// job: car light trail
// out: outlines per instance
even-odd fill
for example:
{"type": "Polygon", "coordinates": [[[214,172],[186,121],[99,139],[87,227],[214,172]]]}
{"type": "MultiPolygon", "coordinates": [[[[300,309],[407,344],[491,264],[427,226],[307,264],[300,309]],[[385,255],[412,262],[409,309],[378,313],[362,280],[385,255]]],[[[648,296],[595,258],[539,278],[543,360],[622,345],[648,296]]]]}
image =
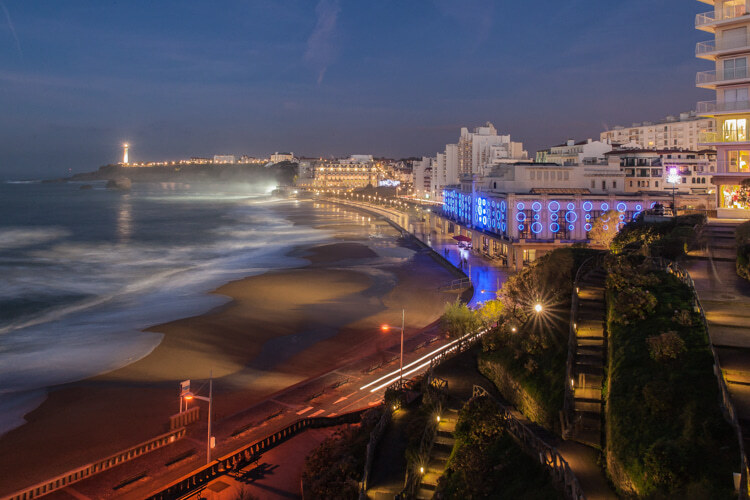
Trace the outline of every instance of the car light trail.
{"type": "MultiPolygon", "coordinates": [[[[390,385],[399,380],[398,369],[395,377],[376,387],[369,390],[371,393],[379,390],[390,385]]],[[[409,375],[422,369],[430,365],[431,364],[431,360],[420,365],[413,369],[403,373],[403,376],[409,375]]]]}
{"type": "MultiPolygon", "coordinates": [[[[457,339],[435,350],[412,362],[408,364],[404,365],[403,369],[405,370],[433,356],[441,351],[446,349],[457,342],[459,341],[457,339]]],[[[359,388],[361,390],[365,389],[383,380],[393,376],[394,374],[398,374],[400,370],[396,370],[381,377],[359,388]]]]}
{"type": "MultiPolygon", "coordinates": [[[[413,373],[429,365],[430,361],[427,362],[409,371],[405,371],[401,374],[399,369],[393,371],[361,387],[360,390],[366,389],[386,379],[391,379],[383,384],[382,384],[375,388],[370,390],[371,393],[388,386],[399,379],[399,378],[413,373]]],[[[403,370],[406,370],[423,361],[434,356],[442,351],[449,349],[459,342],[470,336],[471,335],[467,335],[462,337],[440,347],[416,360],[408,364],[403,366],[403,370]]],[[[476,335],[481,336],[488,330],[484,329],[477,333],[476,335]]]]}

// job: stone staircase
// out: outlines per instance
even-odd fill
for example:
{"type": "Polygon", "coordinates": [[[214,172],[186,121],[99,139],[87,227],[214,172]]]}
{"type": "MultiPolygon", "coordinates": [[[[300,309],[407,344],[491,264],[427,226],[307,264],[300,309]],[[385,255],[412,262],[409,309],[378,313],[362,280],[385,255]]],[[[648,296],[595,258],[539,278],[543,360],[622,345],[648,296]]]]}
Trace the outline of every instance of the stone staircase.
{"type": "Polygon", "coordinates": [[[589,271],[581,278],[578,288],[579,307],[577,317],[575,364],[573,374],[574,413],[572,439],[600,449],[602,445],[602,413],[603,409],[602,388],[606,358],[606,345],[605,328],[606,316],[605,301],[606,271],[598,267],[589,271]]]}
{"type": "Polygon", "coordinates": [[[430,454],[429,460],[424,471],[416,498],[421,499],[430,499],[434,496],[437,486],[438,481],[446,469],[447,462],[453,448],[455,441],[453,434],[458,420],[458,410],[452,408],[444,411],[438,424],[437,435],[430,454]]]}
{"type": "Polygon", "coordinates": [[[723,223],[713,221],[703,226],[702,233],[698,237],[699,248],[692,250],[688,252],[688,258],[695,259],[709,259],[720,261],[736,261],[736,244],[735,237],[736,223],[723,223]]]}

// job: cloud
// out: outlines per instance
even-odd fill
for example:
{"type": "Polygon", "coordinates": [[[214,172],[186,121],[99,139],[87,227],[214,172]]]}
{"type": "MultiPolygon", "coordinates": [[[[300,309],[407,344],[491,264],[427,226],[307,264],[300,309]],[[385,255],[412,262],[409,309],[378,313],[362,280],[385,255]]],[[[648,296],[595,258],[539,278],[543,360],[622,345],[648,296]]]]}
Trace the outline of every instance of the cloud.
{"type": "Polygon", "coordinates": [[[321,84],[328,66],[335,60],[337,53],[337,48],[334,42],[335,32],[338,15],[340,11],[339,0],[319,0],[316,9],[317,20],[313,31],[307,41],[307,46],[305,54],[305,59],[318,73],[317,83],[321,84]]]}
{"type": "Polygon", "coordinates": [[[23,60],[23,54],[20,43],[19,39],[18,39],[14,24],[13,23],[10,14],[5,5],[1,0],[0,2],[0,7],[4,11],[7,23],[10,31],[14,39],[16,49],[21,59],[23,60]]]}

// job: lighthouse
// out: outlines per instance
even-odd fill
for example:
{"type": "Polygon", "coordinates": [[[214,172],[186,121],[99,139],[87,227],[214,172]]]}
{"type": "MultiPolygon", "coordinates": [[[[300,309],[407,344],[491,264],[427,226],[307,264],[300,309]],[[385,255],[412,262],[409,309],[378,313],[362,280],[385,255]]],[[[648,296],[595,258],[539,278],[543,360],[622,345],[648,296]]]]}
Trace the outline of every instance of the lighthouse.
{"type": "Polygon", "coordinates": [[[126,165],[129,163],[128,152],[129,148],[129,144],[125,143],[126,144],[123,144],[124,153],[123,154],[123,159],[122,163],[126,165]]]}

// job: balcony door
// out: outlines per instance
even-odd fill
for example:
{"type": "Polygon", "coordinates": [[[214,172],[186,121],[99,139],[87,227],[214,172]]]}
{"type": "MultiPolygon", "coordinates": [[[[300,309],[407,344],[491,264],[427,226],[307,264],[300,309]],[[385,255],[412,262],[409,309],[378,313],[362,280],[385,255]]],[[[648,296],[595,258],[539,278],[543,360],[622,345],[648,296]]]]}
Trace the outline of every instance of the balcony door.
{"type": "Polygon", "coordinates": [[[741,57],[739,58],[724,59],[723,63],[724,75],[723,80],[729,80],[747,78],[747,57],[741,57]]]}
{"type": "Polygon", "coordinates": [[[723,111],[733,111],[747,108],[748,96],[748,87],[740,87],[738,88],[727,89],[723,91],[724,99],[722,105],[718,108],[723,111]]]}

